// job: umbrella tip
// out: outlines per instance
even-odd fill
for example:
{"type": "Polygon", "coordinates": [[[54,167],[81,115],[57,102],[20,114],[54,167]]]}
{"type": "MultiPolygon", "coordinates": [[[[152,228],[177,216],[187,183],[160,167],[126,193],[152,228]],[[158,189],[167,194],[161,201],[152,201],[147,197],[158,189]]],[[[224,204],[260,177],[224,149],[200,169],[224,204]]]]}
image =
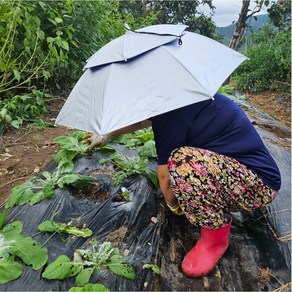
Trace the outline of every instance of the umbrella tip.
{"type": "Polygon", "coordinates": [[[131,29],[127,23],[125,21],[124,25],[126,30],[131,30],[131,29]]]}

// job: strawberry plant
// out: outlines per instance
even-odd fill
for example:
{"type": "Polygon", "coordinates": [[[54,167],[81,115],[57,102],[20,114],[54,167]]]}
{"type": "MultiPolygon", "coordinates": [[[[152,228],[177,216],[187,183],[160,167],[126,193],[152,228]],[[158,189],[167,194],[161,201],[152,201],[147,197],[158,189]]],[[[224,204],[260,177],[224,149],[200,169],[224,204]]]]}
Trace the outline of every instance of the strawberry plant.
{"type": "Polygon", "coordinates": [[[66,224],[67,223],[56,222],[52,220],[48,220],[43,222],[38,226],[39,231],[42,232],[64,233],[71,234],[77,236],[84,237],[84,238],[88,237],[92,235],[92,231],[88,228],[80,228],[73,226],[72,225],[72,221],[66,224]]]}
{"type": "Polygon", "coordinates": [[[34,240],[30,237],[25,237],[21,235],[23,224],[19,221],[15,221],[11,223],[4,226],[5,218],[8,211],[4,211],[4,212],[0,214],[0,264],[0,285],[10,281],[14,280],[20,277],[22,273],[23,267],[19,260],[20,259],[27,265],[31,265],[34,270],[38,270],[45,265],[48,259],[48,253],[47,249],[38,242],[34,240]]]}
{"type": "Polygon", "coordinates": [[[131,280],[134,280],[136,276],[133,266],[123,257],[117,248],[113,248],[111,242],[105,242],[100,245],[98,250],[96,250],[96,241],[92,240],[90,249],[80,249],[75,251],[73,262],[65,255],[61,255],[53,262],[49,264],[42,274],[42,277],[49,280],[61,280],[70,277],[75,277],[75,282],[77,286],[83,286],[88,283],[94,271],[98,271],[108,269],[115,274],[131,280]]]}
{"type": "Polygon", "coordinates": [[[107,162],[110,162],[114,164],[118,170],[114,175],[114,181],[116,185],[121,184],[123,180],[131,176],[139,174],[146,175],[157,188],[159,184],[158,182],[157,173],[148,167],[148,159],[144,157],[135,156],[129,157],[120,152],[117,152],[113,154],[107,159],[103,159],[98,163],[103,164],[107,162]]]}

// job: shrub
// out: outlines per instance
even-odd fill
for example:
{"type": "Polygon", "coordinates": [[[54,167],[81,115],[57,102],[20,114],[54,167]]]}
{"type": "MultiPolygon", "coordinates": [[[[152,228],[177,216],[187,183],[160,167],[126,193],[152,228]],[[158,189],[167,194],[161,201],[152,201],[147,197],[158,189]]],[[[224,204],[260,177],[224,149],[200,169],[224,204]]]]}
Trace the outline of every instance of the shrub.
{"type": "Polygon", "coordinates": [[[239,89],[259,91],[276,88],[278,84],[291,84],[291,62],[290,58],[291,46],[291,32],[287,31],[272,31],[270,28],[266,27],[262,32],[254,34],[252,37],[253,45],[249,46],[245,54],[249,59],[238,68],[235,73],[237,77],[239,89]]]}

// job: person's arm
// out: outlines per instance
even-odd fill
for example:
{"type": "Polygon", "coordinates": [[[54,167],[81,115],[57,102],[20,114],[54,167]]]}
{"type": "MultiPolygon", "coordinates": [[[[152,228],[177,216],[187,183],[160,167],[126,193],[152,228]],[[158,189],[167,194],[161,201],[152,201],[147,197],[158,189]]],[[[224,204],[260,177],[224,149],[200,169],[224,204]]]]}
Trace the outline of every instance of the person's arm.
{"type": "Polygon", "coordinates": [[[151,126],[151,121],[147,120],[145,120],[126,127],[120,129],[107,134],[103,135],[88,133],[88,132],[83,136],[82,143],[85,144],[89,144],[89,150],[91,151],[94,147],[99,146],[103,146],[107,144],[112,136],[124,134],[131,133],[138,130],[151,126]]]}
{"type": "Polygon", "coordinates": [[[135,131],[151,126],[151,121],[147,120],[146,120],[139,122],[126,127],[120,129],[112,132],[108,134],[111,137],[117,135],[125,134],[134,132],[135,131]]]}
{"type": "Polygon", "coordinates": [[[162,191],[164,198],[166,202],[170,207],[174,206],[178,203],[177,199],[174,195],[171,189],[170,183],[170,179],[167,165],[166,164],[164,165],[158,165],[158,171],[157,169],[158,175],[158,177],[161,191],[162,191]]]}

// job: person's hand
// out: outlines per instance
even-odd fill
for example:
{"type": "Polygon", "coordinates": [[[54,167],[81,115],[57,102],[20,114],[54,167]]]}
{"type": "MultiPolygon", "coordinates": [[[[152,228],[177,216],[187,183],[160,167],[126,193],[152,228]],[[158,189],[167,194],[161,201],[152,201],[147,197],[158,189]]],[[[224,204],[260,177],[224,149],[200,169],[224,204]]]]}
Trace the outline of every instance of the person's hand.
{"type": "Polygon", "coordinates": [[[174,214],[179,216],[184,215],[184,213],[182,209],[181,208],[178,203],[173,206],[166,205],[169,207],[169,208],[174,214]]]}
{"type": "Polygon", "coordinates": [[[110,139],[110,135],[107,134],[102,136],[97,134],[93,134],[88,132],[86,132],[82,138],[82,144],[89,144],[89,149],[90,151],[95,147],[105,146],[109,141],[110,139]]]}

